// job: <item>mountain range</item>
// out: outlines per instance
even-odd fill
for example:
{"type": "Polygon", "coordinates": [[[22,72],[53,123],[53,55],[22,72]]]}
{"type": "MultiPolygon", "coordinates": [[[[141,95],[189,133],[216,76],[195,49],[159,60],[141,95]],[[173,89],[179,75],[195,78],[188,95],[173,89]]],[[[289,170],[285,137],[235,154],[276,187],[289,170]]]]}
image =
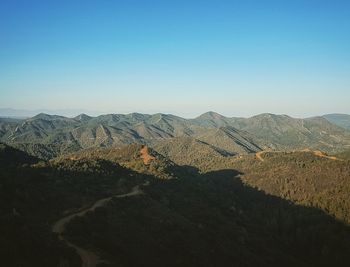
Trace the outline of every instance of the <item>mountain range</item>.
{"type": "Polygon", "coordinates": [[[325,118],[332,123],[333,123],[341,127],[346,129],[350,129],[350,115],[344,114],[328,114],[323,116],[325,118]]]}
{"type": "Polygon", "coordinates": [[[335,114],[303,119],[293,118],[286,115],[262,114],[247,118],[226,117],[214,112],[207,112],[193,119],[186,119],[170,114],[156,114],[152,115],[136,113],[126,114],[110,114],[93,117],[83,114],[71,118],[55,115],[50,115],[42,113],[28,119],[0,118],[0,141],[11,145],[40,158],[49,159],[63,154],[95,147],[119,147],[133,143],[147,144],[160,150],[166,152],[169,141],[183,147],[191,143],[196,143],[206,148],[200,151],[210,150],[221,155],[232,155],[245,154],[265,150],[298,150],[307,148],[324,151],[328,153],[337,153],[350,148],[349,115],[343,115],[335,114]]]}
{"type": "Polygon", "coordinates": [[[302,119],[293,118],[286,115],[262,114],[248,118],[229,118],[214,112],[208,112],[194,119],[186,119],[169,114],[110,114],[93,117],[83,114],[72,118],[42,113],[28,119],[0,118],[0,248],[0,255],[4,266],[65,266],[69,267],[88,266],[249,266],[350,266],[350,202],[348,196],[350,188],[350,131],[344,123],[346,116],[331,115],[302,119]]]}

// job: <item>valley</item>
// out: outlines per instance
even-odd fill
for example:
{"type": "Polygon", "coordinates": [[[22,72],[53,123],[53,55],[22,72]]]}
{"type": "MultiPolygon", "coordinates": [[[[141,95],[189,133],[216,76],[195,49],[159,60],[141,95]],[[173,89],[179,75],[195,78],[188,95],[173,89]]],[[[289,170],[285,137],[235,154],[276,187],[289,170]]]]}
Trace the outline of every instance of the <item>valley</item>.
{"type": "Polygon", "coordinates": [[[136,114],[103,116],[99,119],[81,115],[73,119],[41,114],[33,118],[19,121],[2,121],[2,130],[0,152],[0,221],[2,233],[0,244],[4,249],[1,256],[6,266],[85,266],[90,267],[119,266],[229,266],[233,263],[237,266],[348,266],[350,262],[350,202],[348,196],[350,189],[350,161],[347,148],[349,131],[318,118],[303,122],[306,133],[299,127],[300,120],[263,114],[259,123],[256,118],[244,120],[224,117],[215,113],[207,113],[194,120],[187,120],[170,115],[152,115],[136,114]]]}
{"type": "Polygon", "coordinates": [[[260,1],[201,1],[197,0],[175,1],[88,1],[1,1],[0,20],[0,267],[350,267],[350,1],[260,1]]]}

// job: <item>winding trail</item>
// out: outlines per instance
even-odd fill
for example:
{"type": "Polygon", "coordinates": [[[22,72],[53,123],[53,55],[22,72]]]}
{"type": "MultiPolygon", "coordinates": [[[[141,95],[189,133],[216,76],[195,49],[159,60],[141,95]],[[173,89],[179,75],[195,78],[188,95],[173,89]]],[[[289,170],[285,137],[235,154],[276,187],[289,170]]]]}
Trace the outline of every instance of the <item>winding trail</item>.
{"type": "MultiPolygon", "coordinates": [[[[317,151],[315,151],[308,149],[305,149],[301,150],[297,150],[292,152],[302,152],[311,153],[316,156],[318,157],[330,159],[330,160],[343,161],[343,160],[338,158],[334,156],[329,156],[321,151],[315,150],[317,151]]],[[[282,151],[260,151],[255,154],[256,158],[257,159],[262,162],[264,162],[264,157],[263,159],[262,154],[267,152],[272,153],[279,153],[282,151]]]]}
{"type": "Polygon", "coordinates": [[[334,156],[329,156],[324,153],[321,151],[315,150],[317,151],[312,151],[312,153],[316,156],[323,158],[328,158],[326,159],[334,160],[343,161],[343,160],[338,158],[334,156]]]}
{"type": "MultiPolygon", "coordinates": [[[[52,227],[52,232],[58,235],[59,240],[65,241],[68,246],[73,248],[77,253],[80,257],[82,261],[82,267],[95,267],[98,263],[102,262],[98,256],[98,255],[91,251],[87,250],[72,243],[65,238],[64,233],[66,229],[67,224],[73,219],[77,217],[81,217],[85,216],[89,212],[93,212],[96,208],[104,206],[113,198],[123,198],[143,194],[142,190],[140,189],[140,185],[136,185],[138,186],[133,187],[131,191],[125,194],[116,195],[98,200],[90,207],[64,217],[55,222],[52,227]]],[[[147,181],[144,185],[148,185],[147,181]]]]}

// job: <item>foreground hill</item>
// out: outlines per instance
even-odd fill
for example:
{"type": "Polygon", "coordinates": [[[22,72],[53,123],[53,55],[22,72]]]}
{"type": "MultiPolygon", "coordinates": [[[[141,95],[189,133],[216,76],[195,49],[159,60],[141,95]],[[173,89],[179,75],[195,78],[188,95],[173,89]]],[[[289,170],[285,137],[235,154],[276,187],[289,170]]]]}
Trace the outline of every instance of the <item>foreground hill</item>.
{"type": "Polygon", "coordinates": [[[38,160],[38,159],[32,156],[31,156],[24,152],[16,149],[5,144],[1,143],[0,144],[0,166],[19,166],[27,164],[33,164],[39,161],[38,160]]]}
{"type": "MultiPolygon", "coordinates": [[[[82,246],[93,247],[102,252],[110,266],[224,266],[228,265],[243,266],[331,266],[347,266],[347,254],[350,250],[350,243],[343,237],[349,234],[347,226],[333,219],[328,213],[339,217],[324,206],[324,213],[319,209],[318,202],[304,196],[302,206],[295,205],[298,199],[284,196],[274,197],[263,192],[262,186],[254,190],[255,185],[251,176],[261,181],[260,169],[255,166],[268,161],[269,154],[261,153],[262,161],[249,155],[238,158],[223,157],[231,167],[216,165],[219,169],[201,174],[184,172],[182,176],[168,180],[151,179],[150,184],[143,189],[143,194],[131,198],[115,199],[99,211],[70,222],[67,230],[71,241],[82,246]],[[253,165],[253,172],[245,174],[232,168],[233,165],[242,170],[249,169],[248,165],[253,165]]],[[[350,166],[348,162],[342,162],[343,166],[337,179],[315,188],[315,200],[323,199],[325,189],[336,185],[341,181],[342,192],[348,191],[349,180],[344,179],[350,166]]],[[[317,160],[326,160],[325,174],[336,166],[326,164],[338,161],[314,155],[310,152],[300,152],[306,158],[300,157],[301,161],[311,165],[307,175],[323,166],[323,162],[312,165],[317,160]]],[[[291,160],[283,157],[290,154],[275,154],[282,162],[291,160]]],[[[339,202],[334,203],[335,208],[345,201],[344,195],[339,195],[339,202]]],[[[195,147],[199,141],[187,138],[186,142],[195,147]]],[[[343,214],[350,214],[345,204],[343,214]]],[[[266,192],[277,195],[277,192],[270,192],[266,187],[266,192]]],[[[325,194],[325,204],[330,195],[325,194]]],[[[299,153],[292,156],[298,159],[299,153]]],[[[266,186],[272,181],[266,180],[266,186]]]]}
{"type": "Polygon", "coordinates": [[[202,149],[202,146],[191,146],[190,149],[194,153],[188,153],[184,150],[180,153],[175,152],[181,150],[181,146],[175,145],[176,149],[169,144],[171,148],[167,150],[162,147],[158,148],[158,151],[166,155],[177,164],[194,166],[198,168],[203,172],[226,169],[234,169],[242,173],[241,177],[244,182],[252,186],[269,194],[275,195],[302,205],[306,205],[320,208],[340,220],[350,224],[350,201],[348,197],[350,190],[350,154],[348,150],[334,156],[329,156],[319,151],[305,150],[289,152],[267,151],[261,151],[255,154],[235,156],[227,156],[202,149]],[[200,152],[207,151],[206,154],[200,152]]]}
{"type": "Polygon", "coordinates": [[[74,250],[58,239],[55,233],[52,233],[51,226],[58,218],[92,204],[98,199],[128,192],[134,185],[143,183],[144,175],[126,168],[115,162],[96,158],[92,159],[58,160],[47,162],[40,162],[22,152],[2,144],[0,152],[0,226],[1,265],[8,266],[81,266],[81,260],[74,250]],[[6,164],[9,159],[12,164],[6,164]]]}
{"type": "Polygon", "coordinates": [[[136,172],[149,175],[152,175],[160,179],[170,179],[175,178],[179,175],[181,175],[180,169],[170,160],[144,145],[138,144],[132,144],[119,148],[94,148],[85,150],[75,153],[73,153],[59,157],[49,161],[52,165],[69,165],[75,162],[84,161],[88,162],[93,161],[105,161],[115,163],[136,172]]]}
{"type": "Polygon", "coordinates": [[[350,149],[348,150],[346,150],[342,152],[337,154],[336,157],[343,159],[345,159],[350,160],[350,149]]]}
{"type": "Polygon", "coordinates": [[[204,163],[197,166],[204,171],[228,169],[235,169],[242,173],[241,178],[244,183],[257,189],[293,202],[299,204],[319,208],[338,219],[350,224],[350,200],[348,196],[350,189],[350,159],[348,153],[343,153],[336,157],[327,155],[319,151],[304,150],[306,151],[284,152],[259,152],[255,154],[238,157],[217,157],[212,159],[210,163],[204,163]]]}
{"type": "Polygon", "coordinates": [[[349,197],[350,187],[350,161],[327,156],[317,151],[315,152],[309,151],[304,152],[300,152],[287,153],[283,152],[275,153],[267,152],[260,155],[263,160],[247,159],[246,158],[236,161],[233,165],[245,173],[241,179],[250,185],[265,191],[267,193],[291,200],[295,203],[319,208],[330,214],[340,220],[350,224],[350,201],[349,197]]]}
{"type": "Polygon", "coordinates": [[[335,220],[330,214],[344,221],[349,219],[348,201],[344,194],[348,189],[349,162],[333,160],[310,152],[282,153],[259,153],[257,158],[253,154],[237,157],[223,156],[213,147],[188,137],[186,141],[194,148],[199,144],[210,154],[216,152],[218,157],[212,159],[212,169],[202,173],[189,166],[179,166],[146,146],[135,144],[121,148],[91,149],[63,156],[47,162],[41,162],[15,149],[3,146],[7,152],[0,155],[3,161],[6,156],[19,164],[0,164],[0,233],[1,258],[4,266],[82,266],[90,258],[99,266],[284,266],[350,266],[350,228],[339,220],[335,220]],[[305,181],[301,180],[303,172],[310,178],[305,181]],[[338,211],[338,207],[343,207],[340,217],[338,211]],[[314,184],[316,178],[321,180],[319,184],[314,184]]]}

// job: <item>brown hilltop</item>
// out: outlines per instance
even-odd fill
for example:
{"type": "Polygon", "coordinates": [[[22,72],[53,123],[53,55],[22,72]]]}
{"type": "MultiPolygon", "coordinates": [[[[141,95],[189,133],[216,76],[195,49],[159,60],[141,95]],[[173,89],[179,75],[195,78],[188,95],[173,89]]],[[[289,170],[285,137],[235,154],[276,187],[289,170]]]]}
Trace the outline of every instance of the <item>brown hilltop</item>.
{"type": "Polygon", "coordinates": [[[148,146],[143,146],[140,151],[141,155],[141,157],[143,160],[144,164],[148,165],[151,161],[155,159],[155,157],[151,155],[150,155],[148,146]]]}
{"type": "Polygon", "coordinates": [[[151,174],[159,178],[166,179],[172,178],[176,168],[175,164],[173,162],[146,145],[134,143],[123,147],[103,148],[91,148],[55,158],[49,161],[51,165],[58,165],[68,166],[74,164],[85,164],[83,163],[90,164],[90,162],[98,161],[102,161],[122,166],[131,169],[140,173],[151,174]]]}

